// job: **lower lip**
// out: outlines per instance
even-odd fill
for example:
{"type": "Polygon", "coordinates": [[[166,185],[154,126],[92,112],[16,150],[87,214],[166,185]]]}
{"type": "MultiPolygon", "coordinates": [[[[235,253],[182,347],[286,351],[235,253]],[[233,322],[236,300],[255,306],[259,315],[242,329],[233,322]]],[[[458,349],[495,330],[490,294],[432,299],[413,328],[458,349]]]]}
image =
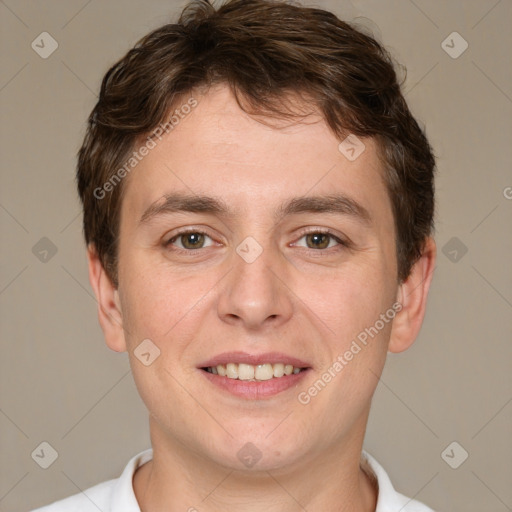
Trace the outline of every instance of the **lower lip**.
{"type": "Polygon", "coordinates": [[[309,372],[309,368],[296,374],[274,378],[263,381],[247,381],[220,376],[203,370],[199,370],[211,383],[230,393],[239,397],[251,400],[267,398],[274,396],[297,385],[305,376],[309,372]]]}

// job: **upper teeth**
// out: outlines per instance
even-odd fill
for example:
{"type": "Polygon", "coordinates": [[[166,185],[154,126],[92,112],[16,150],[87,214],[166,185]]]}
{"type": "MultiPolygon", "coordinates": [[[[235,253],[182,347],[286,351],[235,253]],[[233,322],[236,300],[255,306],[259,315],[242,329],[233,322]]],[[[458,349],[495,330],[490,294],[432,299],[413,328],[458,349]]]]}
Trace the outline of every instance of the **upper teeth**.
{"type": "Polygon", "coordinates": [[[280,363],[272,364],[268,363],[256,365],[252,365],[243,363],[238,364],[234,363],[229,363],[225,365],[222,364],[207,368],[208,372],[233,379],[246,380],[268,380],[274,377],[281,377],[284,375],[296,374],[300,372],[302,368],[294,367],[293,365],[280,363]]]}

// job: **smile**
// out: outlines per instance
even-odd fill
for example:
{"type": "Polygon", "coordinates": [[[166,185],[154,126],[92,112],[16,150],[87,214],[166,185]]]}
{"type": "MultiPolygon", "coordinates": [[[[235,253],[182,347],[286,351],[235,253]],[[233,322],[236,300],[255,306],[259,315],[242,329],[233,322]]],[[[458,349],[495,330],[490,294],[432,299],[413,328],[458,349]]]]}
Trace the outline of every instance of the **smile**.
{"type": "Polygon", "coordinates": [[[283,378],[281,377],[299,373],[305,369],[297,367],[290,364],[276,363],[275,364],[267,363],[254,365],[245,363],[228,363],[226,364],[219,364],[215,366],[210,366],[202,369],[209,373],[230,379],[246,381],[266,381],[275,378],[283,378]]]}

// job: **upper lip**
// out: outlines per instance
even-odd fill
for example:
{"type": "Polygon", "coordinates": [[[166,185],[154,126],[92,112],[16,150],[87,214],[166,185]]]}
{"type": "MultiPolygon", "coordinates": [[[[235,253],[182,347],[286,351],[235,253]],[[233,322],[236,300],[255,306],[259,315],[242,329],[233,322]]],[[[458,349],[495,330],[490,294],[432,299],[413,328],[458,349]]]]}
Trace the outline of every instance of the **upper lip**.
{"type": "Polygon", "coordinates": [[[297,368],[308,368],[311,366],[302,360],[283,353],[274,352],[270,352],[259,354],[252,354],[241,351],[235,352],[225,352],[217,355],[209,359],[198,365],[199,368],[215,367],[221,364],[236,363],[243,363],[253,365],[265,364],[266,363],[275,364],[279,363],[292,365],[297,368]]]}

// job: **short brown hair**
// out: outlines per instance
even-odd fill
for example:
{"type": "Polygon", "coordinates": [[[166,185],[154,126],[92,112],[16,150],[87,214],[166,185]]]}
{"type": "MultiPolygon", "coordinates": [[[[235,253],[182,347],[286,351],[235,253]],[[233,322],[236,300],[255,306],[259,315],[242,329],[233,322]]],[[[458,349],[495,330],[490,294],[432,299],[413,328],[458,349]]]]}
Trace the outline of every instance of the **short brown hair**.
{"type": "Polygon", "coordinates": [[[324,10],[268,0],[229,0],[217,9],[206,0],[195,0],[186,6],[176,24],[168,24],[146,35],[120,60],[109,69],[102,82],[99,99],[90,116],[86,135],[78,156],[77,181],[84,212],[83,226],[86,242],[93,244],[104,267],[113,283],[117,286],[117,252],[123,181],[99,198],[97,191],[116,174],[130,156],[136,142],[150,135],[166,118],[179,99],[196,89],[224,83],[229,85],[239,104],[247,112],[283,119],[296,116],[284,100],[293,92],[305,98],[323,117],[333,132],[340,137],[351,135],[376,138],[385,170],[385,181],[392,205],[397,235],[396,246],[399,281],[406,279],[412,266],[421,254],[426,239],[433,229],[435,160],[426,137],[409,110],[401,91],[391,57],[377,41],[324,10]]]}

